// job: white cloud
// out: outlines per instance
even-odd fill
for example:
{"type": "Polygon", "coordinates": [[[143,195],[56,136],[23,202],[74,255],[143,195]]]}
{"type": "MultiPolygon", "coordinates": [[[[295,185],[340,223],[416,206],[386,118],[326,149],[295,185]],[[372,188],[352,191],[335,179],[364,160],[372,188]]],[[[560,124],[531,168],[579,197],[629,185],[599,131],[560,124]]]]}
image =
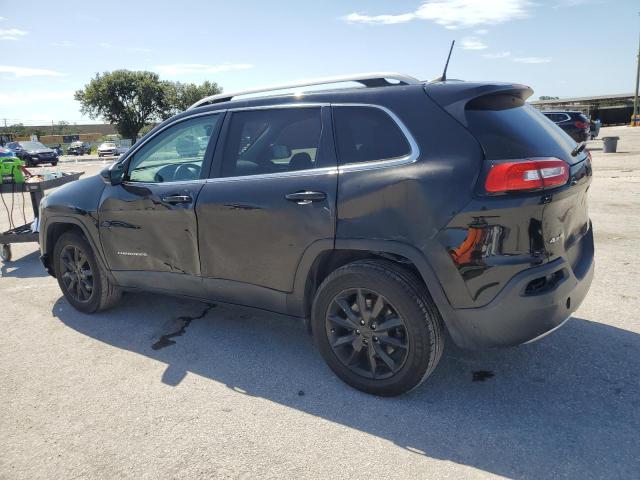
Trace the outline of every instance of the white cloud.
{"type": "Polygon", "coordinates": [[[57,100],[73,100],[74,96],[74,91],[33,91],[29,92],[21,91],[14,91],[7,93],[0,93],[0,103],[4,105],[21,105],[46,101],[57,100]]]}
{"type": "Polygon", "coordinates": [[[382,24],[393,24],[404,23],[412,20],[415,18],[415,14],[411,13],[392,15],[386,14],[373,16],[363,15],[356,13],[351,13],[341,18],[348,23],[382,24]]]}
{"type": "Polygon", "coordinates": [[[57,71],[46,69],[23,67],[0,65],[0,74],[5,73],[12,74],[17,77],[25,77],[48,76],[64,76],[65,74],[57,71]]]}
{"type": "Polygon", "coordinates": [[[0,40],[17,40],[22,37],[29,33],[26,31],[15,28],[11,28],[9,29],[0,29],[0,40]]]}
{"type": "Polygon", "coordinates": [[[107,42],[101,42],[97,44],[99,47],[104,48],[106,49],[111,48],[111,44],[107,42]]]}
{"type": "Polygon", "coordinates": [[[477,27],[475,26],[497,24],[529,16],[529,9],[534,3],[529,0],[426,0],[413,12],[397,14],[385,14],[372,16],[359,13],[351,13],[341,18],[348,23],[381,24],[393,24],[409,22],[415,19],[429,20],[450,29],[477,27]]]}
{"type": "Polygon", "coordinates": [[[466,50],[482,50],[488,48],[486,44],[474,37],[464,37],[461,42],[462,48],[466,50]]]}
{"type": "Polygon", "coordinates": [[[552,61],[552,57],[518,57],[513,59],[514,61],[519,63],[534,64],[539,64],[548,63],[552,61]]]}
{"type": "Polygon", "coordinates": [[[5,17],[0,16],[0,21],[5,20],[5,17]]]}
{"type": "Polygon", "coordinates": [[[250,64],[225,64],[217,65],[195,64],[169,64],[167,65],[160,65],[153,67],[156,71],[164,75],[175,76],[183,74],[212,74],[236,70],[245,70],[254,67],[250,64]]]}
{"type": "Polygon", "coordinates": [[[62,40],[64,41],[52,42],[51,44],[52,46],[59,47],[70,47],[75,46],[75,43],[72,42],[67,40],[62,40]]]}
{"type": "Polygon", "coordinates": [[[475,34],[480,35],[485,35],[489,33],[489,30],[485,29],[478,29],[474,31],[475,34]]]}
{"type": "Polygon", "coordinates": [[[508,51],[503,51],[505,52],[490,53],[486,53],[482,55],[484,58],[491,59],[495,59],[506,58],[510,56],[512,54],[508,51]]]}
{"type": "Polygon", "coordinates": [[[152,51],[151,49],[142,47],[128,47],[127,50],[131,52],[142,53],[148,53],[152,51]]]}

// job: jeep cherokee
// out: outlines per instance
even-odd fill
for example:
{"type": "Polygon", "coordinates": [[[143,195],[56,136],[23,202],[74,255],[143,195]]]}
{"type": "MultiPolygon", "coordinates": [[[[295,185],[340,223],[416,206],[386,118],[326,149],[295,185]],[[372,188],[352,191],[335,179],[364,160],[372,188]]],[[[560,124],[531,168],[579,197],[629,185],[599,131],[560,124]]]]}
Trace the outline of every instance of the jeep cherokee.
{"type": "Polygon", "coordinates": [[[52,193],[41,202],[41,259],[71,305],[83,312],[95,312],[113,306],[123,290],[147,290],[263,309],[305,319],[319,350],[331,369],[347,384],[375,395],[397,395],[415,388],[435,369],[443,350],[445,328],[460,347],[472,349],[518,345],[539,338],[560,326],[581,305],[593,276],[593,234],[587,211],[587,194],[592,177],[591,158],[559,128],[525,102],[533,90],[518,84],[448,81],[424,82],[396,73],[332,79],[358,81],[362,86],[303,93],[266,95],[242,99],[242,93],[210,96],[153,129],[99,176],[79,180],[52,193]]]}

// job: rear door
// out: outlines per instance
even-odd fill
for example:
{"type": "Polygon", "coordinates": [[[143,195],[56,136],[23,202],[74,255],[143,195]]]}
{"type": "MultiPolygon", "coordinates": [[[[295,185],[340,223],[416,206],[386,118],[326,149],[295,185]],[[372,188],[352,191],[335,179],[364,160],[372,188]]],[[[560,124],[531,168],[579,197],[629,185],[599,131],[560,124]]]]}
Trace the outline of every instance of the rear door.
{"type": "MultiPolygon", "coordinates": [[[[200,194],[196,210],[199,226],[199,238],[202,274],[207,285],[218,285],[223,290],[226,281],[240,282],[282,292],[292,292],[296,271],[305,252],[320,245],[332,249],[335,235],[337,170],[331,131],[330,111],[326,106],[286,106],[229,111],[221,137],[225,141],[217,151],[211,175],[200,194]]],[[[241,303],[253,304],[256,298],[244,298],[241,303]]]]}

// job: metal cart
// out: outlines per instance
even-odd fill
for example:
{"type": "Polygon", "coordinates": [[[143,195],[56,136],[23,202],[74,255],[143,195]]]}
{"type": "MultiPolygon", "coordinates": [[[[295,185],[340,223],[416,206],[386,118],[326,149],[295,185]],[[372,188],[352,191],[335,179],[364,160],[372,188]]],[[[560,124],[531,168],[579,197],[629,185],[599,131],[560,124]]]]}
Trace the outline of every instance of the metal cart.
{"type": "MultiPolygon", "coordinates": [[[[69,173],[63,173],[61,177],[37,182],[13,183],[4,183],[0,184],[0,193],[8,193],[19,194],[27,191],[30,195],[34,218],[38,220],[39,212],[39,205],[44,195],[44,191],[50,189],[55,188],[78,179],[85,172],[71,172],[69,173]]],[[[34,242],[38,242],[38,232],[31,232],[31,223],[28,223],[0,233],[0,242],[1,246],[0,257],[4,262],[10,262],[12,257],[11,248],[11,244],[15,243],[34,242]]]]}

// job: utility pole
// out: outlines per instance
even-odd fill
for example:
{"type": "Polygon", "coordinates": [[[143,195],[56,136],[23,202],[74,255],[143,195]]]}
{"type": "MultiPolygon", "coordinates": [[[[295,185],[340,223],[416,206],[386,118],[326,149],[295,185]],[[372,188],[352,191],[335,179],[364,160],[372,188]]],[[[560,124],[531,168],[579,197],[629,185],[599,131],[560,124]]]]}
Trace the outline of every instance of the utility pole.
{"type": "Polygon", "coordinates": [[[640,113],[638,110],[638,97],[640,82],[640,33],[639,38],[637,60],[637,65],[636,80],[634,101],[633,114],[631,121],[631,126],[640,126],[640,113]]]}

